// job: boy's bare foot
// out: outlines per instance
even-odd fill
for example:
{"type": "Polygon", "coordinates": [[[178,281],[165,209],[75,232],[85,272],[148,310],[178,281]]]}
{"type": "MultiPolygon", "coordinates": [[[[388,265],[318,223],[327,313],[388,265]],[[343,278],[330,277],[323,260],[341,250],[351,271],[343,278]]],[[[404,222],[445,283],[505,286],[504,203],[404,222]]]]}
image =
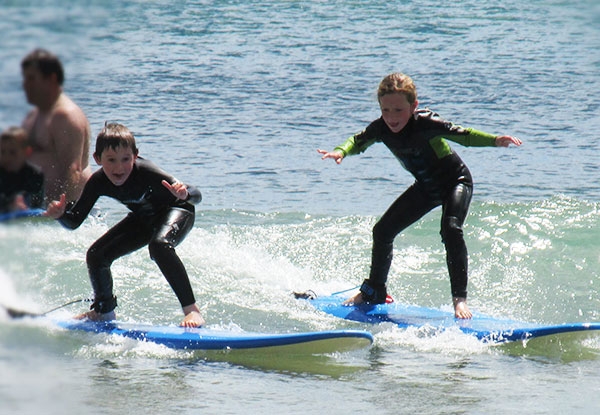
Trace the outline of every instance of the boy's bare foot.
{"type": "Polygon", "coordinates": [[[188,313],[180,324],[181,327],[193,328],[197,328],[202,326],[205,325],[205,321],[201,315],[197,312],[193,311],[193,312],[188,313]]]}
{"type": "Polygon", "coordinates": [[[455,312],[455,317],[461,319],[470,319],[472,318],[472,314],[469,309],[466,302],[466,298],[454,297],[453,300],[453,304],[455,312]]]}
{"type": "Polygon", "coordinates": [[[195,328],[205,325],[205,320],[201,315],[198,307],[195,303],[193,304],[182,308],[185,315],[184,320],[180,323],[180,327],[195,328]]]}
{"type": "Polygon", "coordinates": [[[82,320],[99,321],[111,321],[116,319],[116,315],[114,311],[107,313],[99,313],[94,310],[89,311],[75,316],[74,319],[82,320]]]}
{"type": "Polygon", "coordinates": [[[353,306],[351,305],[356,305],[364,303],[363,297],[361,292],[360,292],[348,299],[343,302],[342,305],[353,306]]]}

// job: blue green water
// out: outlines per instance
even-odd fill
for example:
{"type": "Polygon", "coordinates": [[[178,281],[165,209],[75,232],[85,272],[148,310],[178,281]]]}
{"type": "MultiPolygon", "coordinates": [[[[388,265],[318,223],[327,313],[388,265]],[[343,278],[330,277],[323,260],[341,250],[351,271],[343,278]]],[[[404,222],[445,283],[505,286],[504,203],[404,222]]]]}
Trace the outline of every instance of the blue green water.
{"type": "MultiPolygon", "coordinates": [[[[474,174],[475,194],[465,230],[470,256],[469,304],[480,311],[501,317],[547,323],[599,320],[600,218],[599,152],[600,110],[600,10],[596,2],[508,1],[496,6],[473,2],[245,2],[89,1],[76,4],[59,0],[46,2],[0,1],[0,128],[19,123],[29,108],[20,87],[20,59],[39,45],[58,53],[66,67],[66,92],[86,111],[95,136],[106,120],[122,122],[135,132],[142,154],[203,191],[195,228],[178,250],[189,270],[203,313],[211,327],[265,331],[290,331],[353,328],[369,329],[376,337],[374,348],[342,355],[276,363],[268,359],[237,362],[117,339],[67,333],[30,322],[14,323],[0,317],[0,414],[100,412],[105,413],[285,413],[371,411],[382,413],[597,413],[600,408],[600,341],[570,341],[538,350],[489,347],[457,332],[434,336],[426,331],[364,326],[328,317],[291,298],[290,291],[310,288],[322,294],[358,285],[367,273],[372,227],[380,214],[412,181],[383,146],[372,146],[365,154],[347,159],[339,166],[319,158],[316,148],[332,148],[379,116],[374,92],[381,77],[394,70],[414,76],[421,103],[460,125],[519,136],[525,143],[520,148],[463,148],[454,146],[474,174]]],[[[84,261],[86,248],[125,212],[111,201],[101,201],[102,217],[90,219],[77,231],[68,231],[53,222],[36,220],[0,226],[0,301],[39,312],[90,293],[84,261]]],[[[436,210],[397,237],[389,285],[397,301],[435,307],[449,308],[449,286],[436,210]]],[[[145,249],[113,264],[121,319],[175,325],[180,318],[177,301],[145,249]]],[[[59,315],[80,311],[84,305],[63,309],[59,315]]]]}

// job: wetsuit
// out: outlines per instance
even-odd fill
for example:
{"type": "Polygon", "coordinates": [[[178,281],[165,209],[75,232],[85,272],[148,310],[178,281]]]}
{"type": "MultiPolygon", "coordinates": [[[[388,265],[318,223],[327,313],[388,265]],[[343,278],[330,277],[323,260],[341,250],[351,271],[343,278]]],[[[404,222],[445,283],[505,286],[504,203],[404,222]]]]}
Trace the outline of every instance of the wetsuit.
{"type": "Polygon", "coordinates": [[[42,206],[44,195],[44,176],[40,169],[26,162],[18,172],[10,172],[0,168],[0,212],[5,212],[9,210],[16,196],[20,194],[24,196],[25,203],[31,208],[38,208],[42,206]]]}
{"type": "Polygon", "coordinates": [[[78,201],[68,205],[66,211],[58,220],[66,227],[74,230],[83,222],[100,196],[106,196],[116,199],[128,207],[131,211],[125,218],[109,230],[90,247],[87,253],[86,260],[95,298],[92,308],[101,313],[108,313],[116,307],[116,299],[113,294],[113,282],[110,267],[113,261],[142,247],[148,245],[151,258],[156,262],[175,293],[182,307],[195,303],[193,291],[185,267],[177,255],[174,248],[182,241],[192,228],[195,220],[195,204],[201,202],[201,192],[194,187],[188,186],[188,199],[184,201],[176,198],[161,182],[165,180],[172,184],[176,179],[149,161],[138,157],[129,178],[120,186],[115,186],[107,177],[102,169],[94,172],[87,182],[78,201]]]}
{"type": "Polygon", "coordinates": [[[467,250],[463,236],[462,226],[467,214],[472,195],[473,182],[469,170],[457,154],[451,149],[446,140],[450,140],[466,146],[495,146],[495,135],[471,129],[466,129],[443,120],[436,114],[428,110],[417,110],[403,129],[397,133],[393,133],[381,118],[374,121],[362,132],[353,136],[335,149],[345,156],[361,153],[376,142],[383,142],[407,170],[417,179],[387,210],[373,228],[372,264],[369,277],[361,287],[362,298],[373,303],[385,303],[386,291],[385,285],[392,259],[393,240],[400,232],[437,206],[442,206],[441,235],[445,247],[453,297],[467,297],[467,250]]]}

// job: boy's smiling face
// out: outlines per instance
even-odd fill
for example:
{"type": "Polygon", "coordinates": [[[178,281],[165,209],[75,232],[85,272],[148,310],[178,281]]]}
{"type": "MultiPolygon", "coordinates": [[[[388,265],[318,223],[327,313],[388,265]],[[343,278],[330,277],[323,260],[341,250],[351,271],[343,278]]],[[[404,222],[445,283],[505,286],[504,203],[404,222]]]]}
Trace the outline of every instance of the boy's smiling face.
{"type": "Polygon", "coordinates": [[[392,132],[396,133],[401,131],[405,127],[418,105],[418,101],[416,101],[412,104],[409,103],[406,97],[403,93],[391,93],[381,96],[379,99],[380,107],[383,119],[392,132]]]}
{"type": "Polygon", "coordinates": [[[102,168],[102,169],[108,178],[115,186],[119,186],[123,185],[130,175],[133,169],[134,163],[138,156],[133,153],[132,148],[120,146],[115,149],[110,147],[103,150],[99,158],[95,155],[94,157],[96,161],[102,168]]]}

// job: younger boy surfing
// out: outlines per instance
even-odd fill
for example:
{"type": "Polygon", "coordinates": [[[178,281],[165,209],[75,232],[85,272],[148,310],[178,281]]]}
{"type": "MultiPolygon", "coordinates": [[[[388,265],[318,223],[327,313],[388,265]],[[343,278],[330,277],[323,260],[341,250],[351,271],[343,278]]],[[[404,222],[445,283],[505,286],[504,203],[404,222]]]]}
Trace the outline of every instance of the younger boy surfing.
{"type": "Polygon", "coordinates": [[[186,327],[199,327],[205,323],[196,302],[186,269],[174,249],[187,235],[193,226],[195,218],[194,204],[201,202],[201,193],[197,188],[181,183],[149,161],[139,157],[134,136],[124,125],[113,123],[105,125],[97,138],[94,159],[102,167],[89,178],[78,201],[67,204],[65,194],[61,195],[60,200],[49,203],[46,215],[59,220],[62,225],[70,229],[75,229],[81,225],[100,196],[106,196],[116,199],[132,210],[125,218],[109,230],[88,249],[86,260],[89,274],[94,293],[94,301],[89,312],[82,314],[76,318],[103,321],[115,319],[116,298],[113,293],[113,282],[110,266],[114,260],[148,245],[151,258],[155,261],[178,298],[185,316],[180,325],[186,327]]]}

